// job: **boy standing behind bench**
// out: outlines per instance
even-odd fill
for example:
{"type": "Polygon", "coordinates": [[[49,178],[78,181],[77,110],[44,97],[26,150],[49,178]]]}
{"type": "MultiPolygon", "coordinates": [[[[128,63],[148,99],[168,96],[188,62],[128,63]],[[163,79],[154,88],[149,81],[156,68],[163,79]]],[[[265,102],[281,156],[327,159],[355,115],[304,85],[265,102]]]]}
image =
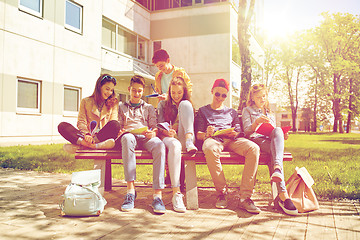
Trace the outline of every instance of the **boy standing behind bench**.
{"type": "Polygon", "coordinates": [[[136,75],[131,78],[129,89],[130,95],[130,100],[127,102],[119,104],[119,110],[120,136],[115,145],[118,149],[121,141],[122,156],[124,169],[125,181],[127,181],[127,193],[124,201],[121,207],[121,211],[131,211],[134,207],[134,203],[136,196],[134,180],[136,180],[136,163],[135,148],[145,149],[151,153],[153,157],[153,179],[154,199],[152,205],[155,213],[165,213],[165,208],[161,194],[164,187],[165,144],[156,136],[156,130],[157,118],[155,108],[150,104],[146,103],[141,99],[145,85],[145,81],[143,77],[136,75]],[[134,130],[143,128],[148,126],[148,129],[141,133],[132,134],[128,132],[134,130]]]}

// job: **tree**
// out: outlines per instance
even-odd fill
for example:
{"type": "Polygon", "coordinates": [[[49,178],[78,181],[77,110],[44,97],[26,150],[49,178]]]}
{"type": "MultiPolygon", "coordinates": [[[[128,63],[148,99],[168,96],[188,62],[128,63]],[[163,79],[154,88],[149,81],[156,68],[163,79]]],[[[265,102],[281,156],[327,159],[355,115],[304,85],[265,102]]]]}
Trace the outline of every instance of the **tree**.
{"type": "MultiPolygon", "coordinates": [[[[326,84],[327,70],[325,66],[326,62],[323,49],[319,45],[316,38],[314,36],[314,32],[311,28],[310,30],[305,31],[303,36],[304,46],[305,46],[302,54],[304,58],[304,62],[311,68],[312,73],[307,82],[309,86],[307,94],[306,108],[307,107],[311,108],[313,123],[311,131],[316,132],[317,128],[317,121],[319,117],[318,115],[319,101],[320,98],[326,99],[329,92],[325,89],[326,84]]],[[[323,107],[326,107],[326,103],[323,107]]]]}
{"type": "MultiPolygon", "coordinates": [[[[334,119],[333,132],[338,132],[343,133],[343,115],[347,112],[352,112],[351,108],[354,94],[346,94],[353,92],[353,86],[355,86],[352,76],[354,69],[354,57],[358,51],[360,37],[359,24],[359,19],[350,14],[344,14],[338,13],[331,15],[327,13],[321,14],[324,18],[320,26],[315,29],[315,35],[324,51],[326,58],[332,77],[332,98],[334,119]],[[353,46],[358,46],[356,51],[353,46]],[[346,106],[346,102],[352,103],[346,106]]],[[[352,117],[350,113],[350,118],[352,117]]]]}
{"type": "Polygon", "coordinates": [[[304,65],[305,65],[302,54],[304,46],[302,45],[302,41],[296,41],[293,39],[299,39],[302,37],[297,33],[290,38],[293,40],[285,41],[280,43],[279,48],[277,59],[279,62],[279,73],[278,78],[281,82],[285,84],[285,88],[287,92],[290,107],[292,116],[292,121],[293,131],[297,131],[296,125],[297,113],[299,106],[299,84],[302,80],[304,73],[305,69],[304,65]]]}
{"type": "Polygon", "coordinates": [[[241,77],[241,81],[240,100],[238,110],[241,111],[246,105],[246,100],[248,92],[251,86],[252,77],[251,74],[251,64],[250,43],[250,39],[249,26],[254,12],[255,0],[250,0],[249,9],[247,6],[247,0],[239,0],[238,17],[238,41],[241,59],[241,68],[242,72],[241,77]]]}

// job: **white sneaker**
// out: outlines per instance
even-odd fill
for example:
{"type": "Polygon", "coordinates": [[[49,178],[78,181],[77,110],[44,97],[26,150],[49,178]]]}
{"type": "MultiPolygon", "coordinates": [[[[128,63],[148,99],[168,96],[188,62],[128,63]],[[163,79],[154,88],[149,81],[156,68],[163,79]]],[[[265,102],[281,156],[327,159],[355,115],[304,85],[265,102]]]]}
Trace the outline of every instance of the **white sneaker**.
{"type": "Polygon", "coordinates": [[[75,154],[78,149],[80,149],[80,146],[79,145],[71,144],[64,144],[63,149],[65,151],[69,153],[70,154],[75,154]]]}
{"type": "Polygon", "coordinates": [[[186,212],[186,208],[183,201],[183,194],[179,193],[177,193],[173,195],[172,202],[174,211],[178,212],[182,212],[182,213],[186,212]]]}
{"type": "Polygon", "coordinates": [[[111,139],[108,139],[102,142],[97,143],[96,145],[96,149],[111,149],[115,146],[115,142],[114,139],[110,138],[111,139]]]}

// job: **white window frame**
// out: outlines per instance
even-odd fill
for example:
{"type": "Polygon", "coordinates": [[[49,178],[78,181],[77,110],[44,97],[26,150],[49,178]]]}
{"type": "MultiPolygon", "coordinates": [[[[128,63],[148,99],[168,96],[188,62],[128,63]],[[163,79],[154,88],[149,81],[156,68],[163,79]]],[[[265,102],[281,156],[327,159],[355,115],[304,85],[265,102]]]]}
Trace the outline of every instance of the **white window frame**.
{"type": "MultiPolygon", "coordinates": [[[[62,103],[65,104],[65,89],[69,89],[78,91],[78,109],[80,109],[81,93],[82,93],[81,90],[83,90],[79,87],[75,87],[66,85],[64,85],[63,90],[64,102],[62,103]]],[[[78,115],[78,111],[69,111],[65,110],[65,106],[63,105],[63,116],[73,117],[77,117],[78,115]]]]}
{"type": "Polygon", "coordinates": [[[23,11],[24,12],[28,13],[37,17],[42,18],[43,16],[43,0],[38,0],[40,3],[40,12],[38,12],[25,6],[21,5],[21,0],[18,0],[18,6],[19,10],[23,11]]]}
{"type": "Polygon", "coordinates": [[[75,2],[70,0],[65,0],[65,4],[64,9],[65,9],[64,14],[64,25],[66,29],[73,31],[77,33],[82,34],[83,26],[83,6],[82,6],[75,2]],[[66,6],[67,2],[76,6],[80,8],[80,29],[77,28],[70,25],[66,23],[66,6]]]}
{"type": "Polygon", "coordinates": [[[41,81],[27,79],[18,77],[17,79],[16,92],[16,103],[17,113],[32,114],[41,114],[41,97],[42,93],[41,88],[42,84],[41,81]],[[37,89],[38,93],[37,100],[37,108],[30,108],[18,107],[18,96],[19,92],[18,85],[19,81],[33,83],[37,84],[37,89]]]}

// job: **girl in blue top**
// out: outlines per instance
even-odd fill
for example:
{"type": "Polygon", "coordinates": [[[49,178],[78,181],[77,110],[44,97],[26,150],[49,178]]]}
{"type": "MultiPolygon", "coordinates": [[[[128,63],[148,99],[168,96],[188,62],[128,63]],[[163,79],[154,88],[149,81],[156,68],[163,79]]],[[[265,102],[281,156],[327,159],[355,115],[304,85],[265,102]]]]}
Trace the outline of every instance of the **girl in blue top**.
{"type": "Polygon", "coordinates": [[[267,88],[262,84],[255,84],[250,89],[247,101],[247,107],[243,109],[242,116],[243,126],[245,134],[253,141],[259,145],[261,151],[271,154],[271,164],[269,167],[272,182],[276,182],[279,194],[275,200],[275,204],[279,204],[285,213],[291,215],[295,215],[299,213],[289,197],[285,185],[283,169],[284,139],[288,139],[288,133],[284,134],[281,128],[277,127],[274,117],[270,113],[267,88]],[[254,132],[261,123],[270,123],[274,128],[269,137],[254,132]]]}

